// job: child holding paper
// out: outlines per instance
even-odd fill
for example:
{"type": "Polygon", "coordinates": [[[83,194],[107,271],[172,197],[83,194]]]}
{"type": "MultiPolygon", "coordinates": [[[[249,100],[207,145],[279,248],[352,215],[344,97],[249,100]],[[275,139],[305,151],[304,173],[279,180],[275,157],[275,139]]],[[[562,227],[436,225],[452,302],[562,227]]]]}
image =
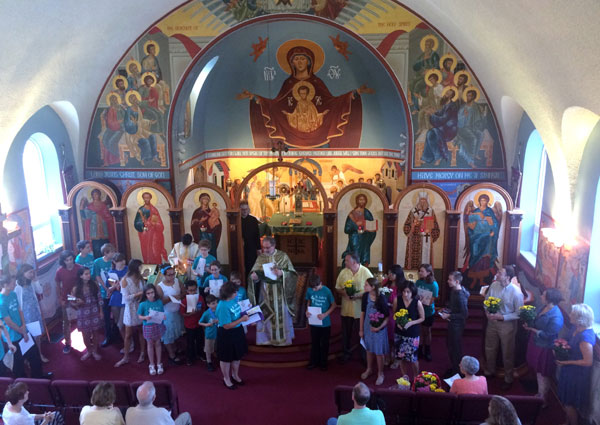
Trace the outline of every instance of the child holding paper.
{"type": "Polygon", "coordinates": [[[323,371],[327,370],[327,365],[331,324],[330,315],[336,306],[331,290],[323,285],[319,276],[314,273],[309,280],[309,287],[306,294],[307,306],[307,310],[306,315],[309,321],[311,336],[311,349],[310,360],[307,369],[311,370],[318,366],[323,371]],[[316,323],[311,323],[313,315],[310,311],[316,308],[320,309],[320,313],[315,314],[315,318],[321,322],[320,324],[316,323]]]}
{"type": "MultiPolygon", "coordinates": [[[[221,281],[223,285],[224,283],[228,282],[228,278],[220,273],[221,269],[221,264],[216,260],[211,263],[209,268],[210,274],[205,278],[202,286],[203,287],[203,291],[206,295],[211,292],[211,285],[215,288],[216,282],[221,281]],[[213,283],[211,284],[211,280],[213,283]]],[[[216,296],[215,292],[212,294],[216,296]]]]}
{"type": "Polygon", "coordinates": [[[377,369],[378,373],[375,385],[381,385],[384,380],[384,357],[389,351],[389,342],[386,328],[389,317],[389,308],[385,296],[379,292],[380,284],[376,278],[370,278],[366,280],[364,287],[365,292],[362,297],[360,322],[359,335],[364,341],[367,354],[367,368],[360,378],[364,380],[372,374],[374,360],[376,360],[377,369]]]}
{"type": "Polygon", "coordinates": [[[150,311],[160,312],[164,312],[163,304],[161,300],[157,298],[155,285],[149,284],[145,286],[143,296],[138,308],[137,313],[139,317],[143,322],[143,336],[147,343],[147,347],[149,362],[149,374],[153,375],[165,373],[161,362],[162,356],[162,350],[161,339],[165,331],[165,326],[162,322],[158,323],[152,319],[150,311]],[[155,368],[155,359],[157,368],[155,368]]]}
{"type": "Polygon", "coordinates": [[[418,271],[419,279],[415,282],[424,310],[425,318],[420,328],[420,343],[418,356],[423,357],[428,361],[432,361],[431,352],[431,345],[432,335],[431,331],[435,316],[435,307],[434,302],[439,294],[439,286],[435,279],[433,268],[430,264],[421,264],[418,271]]]}
{"type": "Polygon", "coordinates": [[[192,273],[197,279],[198,286],[202,287],[205,277],[209,275],[209,267],[212,262],[217,260],[215,257],[209,254],[211,246],[211,241],[204,239],[198,243],[199,249],[199,255],[195,259],[192,266],[192,273]]]}
{"type": "Polygon", "coordinates": [[[112,319],[116,325],[123,340],[125,340],[125,326],[123,321],[124,311],[124,306],[121,291],[120,281],[126,274],[128,270],[126,263],[126,258],[124,254],[116,253],[112,260],[112,267],[108,273],[107,283],[109,287],[107,293],[109,300],[109,305],[112,316],[112,319]]]}
{"type": "Polygon", "coordinates": [[[217,335],[217,329],[219,321],[216,315],[217,302],[217,298],[210,293],[206,297],[207,311],[206,309],[199,321],[199,325],[204,329],[204,335],[205,339],[204,346],[205,356],[206,354],[207,370],[210,372],[216,371],[212,363],[212,356],[214,352],[217,335]]]}
{"type": "Polygon", "coordinates": [[[78,272],[78,281],[72,291],[72,295],[76,298],[72,303],[77,310],[77,327],[82,334],[87,351],[81,357],[82,362],[92,356],[98,362],[101,358],[98,349],[100,342],[100,330],[103,329],[102,300],[99,294],[99,289],[97,283],[91,279],[91,274],[90,269],[86,267],[82,267],[78,272]]]}
{"type": "Polygon", "coordinates": [[[241,277],[240,273],[236,271],[232,271],[230,274],[230,281],[234,283],[235,283],[238,288],[238,292],[237,299],[238,302],[248,299],[247,290],[242,285],[241,277]]]}
{"type": "Polygon", "coordinates": [[[184,325],[186,332],[187,349],[186,364],[191,367],[196,360],[197,354],[201,353],[203,346],[203,336],[202,329],[198,323],[202,315],[201,309],[202,305],[198,293],[197,282],[193,280],[187,280],[184,284],[186,291],[186,296],[181,298],[180,312],[184,319],[184,325]]]}
{"type": "MultiPolygon", "coordinates": [[[[19,302],[19,305],[22,309],[26,325],[38,322],[41,332],[44,324],[37,296],[43,294],[43,289],[37,278],[35,269],[30,264],[23,264],[21,267],[17,276],[17,285],[15,289],[19,302]]],[[[49,360],[43,355],[41,347],[41,334],[34,337],[35,342],[40,354],[41,361],[47,363],[49,360]]]]}

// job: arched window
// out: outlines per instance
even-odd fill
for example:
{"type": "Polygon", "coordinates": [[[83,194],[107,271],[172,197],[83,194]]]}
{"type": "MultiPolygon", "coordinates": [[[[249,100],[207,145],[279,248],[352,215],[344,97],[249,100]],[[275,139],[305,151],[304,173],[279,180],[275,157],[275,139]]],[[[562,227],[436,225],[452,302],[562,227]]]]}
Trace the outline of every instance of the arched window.
{"type": "Polygon", "coordinates": [[[537,130],[534,130],[529,137],[526,147],[523,170],[524,168],[520,207],[524,212],[523,216],[520,246],[520,250],[523,255],[531,264],[535,264],[540,226],[544,188],[544,184],[546,176],[547,154],[542,140],[537,130]]]}
{"type": "Polygon", "coordinates": [[[59,163],[54,144],[44,133],[34,133],[25,144],[23,155],[23,166],[34,241],[37,259],[52,252],[62,246],[61,224],[58,212],[59,207],[64,203],[61,184],[59,163]]]}
{"type": "MultiPolygon", "coordinates": [[[[595,199],[592,233],[590,243],[590,247],[584,297],[584,302],[594,309],[596,323],[600,324],[600,285],[598,278],[600,271],[600,263],[598,259],[600,255],[600,181],[597,187],[595,199]]],[[[599,329],[600,325],[596,325],[599,329]]]]}

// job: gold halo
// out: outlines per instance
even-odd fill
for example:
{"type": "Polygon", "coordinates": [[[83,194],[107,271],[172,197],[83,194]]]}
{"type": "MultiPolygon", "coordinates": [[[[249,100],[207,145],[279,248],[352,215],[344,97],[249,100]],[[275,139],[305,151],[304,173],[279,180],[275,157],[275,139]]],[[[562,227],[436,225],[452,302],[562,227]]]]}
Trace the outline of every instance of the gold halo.
{"type": "Polygon", "coordinates": [[[151,201],[150,201],[152,205],[156,206],[157,202],[157,195],[154,189],[147,187],[139,189],[137,196],[138,205],[142,206],[144,203],[142,196],[145,193],[150,193],[152,196],[151,201]]]}
{"type": "Polygon", "coordinates": [[[310,90],[307,96],[307,100],[311,102],[314,97],[316,92],[314,86],[310,83],[306,81],[299,81],[293,86],[292,93],[294,98],[298,101],[301,99],[298,90],[301,87],[306,87],[310,90]]]}
{"type": "Polygon", "coordinates": [[[123,80],[125,89],[129,88],[128,87],[128,82],[126,78],[123,76],[119,75],[114,78],[113,77],[112,85],[115,90],[118,90],[116,83],[119,80],[123,80]]]}
{"type": "Polygon", "coordinates": [[[137,60],[133,59],[130,59],[126,64],[126,71],[128,75],[132,75],[132,73],[130,71],[130,65],[135,64],[138,68],[138,72],[142,71],[141,70],[141,65],[137,60]]]}
{"type": "Polygon", "coordinates": [[[110,107],[110,98],[114,96],[115,97],[117,98],[117,103],[120,104],[121,104],[121,98],[119,94],[114,92],[110,92],[106,97],[106,102],[110,107]]]}
{"type": "Polygon", "coordinates": [[[454,86],[446,86],[442,91],[442,98],[448,92],[446,91],[452,90],[454,91],[454,95],[452,99],[453,103],[454,102],[458,99],[458,89],[454,86]]]}
{"type": "Polygon", "coordinates": [[[454,83],[457,87],[458,85],[458,80],[459,76],[463,75],[463,74],[467,76],[467,80],[465,84],[465,86],[470,84],[471,78],[470,74],[466,71],[462,70],[458,72],[457,72],[454,77],[454,83]]]}
{"type": "Polygon", "coordinates": [[[212,199],[209,193],[205,192],[200,192],[200,191],[195,195],[194,196],[194,201],[197,207],[198,205],[198,208],[201,204],[199,199],[203,196],[208,196],[210,202],[212,199]]]}
{"type": "Polygon", "coordinates": [[[452,64],[450,70],[452,73],[456,67],[457,63],[457,59],[455,55],[451,53],[447,53],[440,58],[439,65],[440,69],[444,69],[443,65],[446,59],[450,59],[452,60],[452,64]]]}
{"type": "Polygon", "coordinates": [[[432,50],[435,51],[438,49],[439,43],[438,39],[434,35],[430,34],[422,38],[420,42],[420,47],[423,52],[425,51],[425,42],[430,39],[433,40],[434,44],[433,45],[432,50]]]}
{"type": "Polygon", "coordinates": [[[153,40],[149,40],[144,44],[143,49],[144,55],[148,55],[147,49],[149,45],[153,44],[155,47],[155,56],[157,56],[159,54],[160,48],[158,44],[158,43],[153,40]]]}
{"type": "Polygon", "coordinates": [[[145,79],[147,76],[151,76],[153,78],[154,82],[155,83],[151,84],[151,87],[153,87],[156,85],[157,79],[154,73],[152,72],[144,72],[146,73],[142,74],[141,81],[145,86],[145,79]]]}
{"type": "Polygon", "coordinates": [[[466,88],[465,88],[462,95],[462,98],[464,102],[467,102],[467,93],[470,91],[475,91],[476,93],[476,95],[474,101],[475,103],[480,97],[480,92],[478,88],[474,86],[470,86],[466,88]]]}
{"type": "Polygon", "coordinates": [[[438,83],[440,83],[442,80],[442,72],[436,69],[429,69],[425,74],[425,75],[424,79],[427,86],[432,87],[432,85],[429,81],[429,77],[433,74],[437,75],[438,79],[438,83]]]}
{"type": "Polygon", "coordinates": [[[128,106],[132,106],[129,99],[131,95],[135,95],[139,102],[141,102],[141,96],[139,92],[135,90],[129,90],[131,91],[127,92],[125,98],[126,98],[126,102],[128,106]]]}
{"type": "Polygon", "coordinates": [[[477,205],[477,208],[480,208],[479,201],[479,197],[484,194],[488,196],[489,198],[488,206],[489,206],[493,205],[494,201],[494,197],[490,191],[488,190],[481,190],[475,194],[473,202],[477,205]]]}
{"type": "Polygon", "coordinates": [[[413,196],[412,197],[413,204],[415,207],[420,197],[419,194],[421,192],[425,192],[427,196],[426,196],[428,203],[428,204],[431,208],[431,195],[429,191],[424,189],[415,189],[414,192],[415,192],[413,196]]]}
{"type": "Polygon", "coordinates": [[[371,205],[372,204],[372,200],[368,193],[363,191],[359,191],[350,197],[352,202],[351,205],[353,209],[356,207],[356,200],[358,196],[360,196],[364,195],[367,199],[366,206],[364,207],[368,209],[371,205]]]}
{"type": "Polygon", "coordinates": [[[315,57],[314,63],[312,65],[312,74],[316,74],[323,64],[325,59],[325,55],[323,50],[320,45],[312,41],[303,39],[293,39],[285,42],[280,45],[277,51],[276,58],[283,71],[291,75],[292,71],[287,60],[287,55],[290,50],[295,47],[301,46],[311,50],[315,57]]]}

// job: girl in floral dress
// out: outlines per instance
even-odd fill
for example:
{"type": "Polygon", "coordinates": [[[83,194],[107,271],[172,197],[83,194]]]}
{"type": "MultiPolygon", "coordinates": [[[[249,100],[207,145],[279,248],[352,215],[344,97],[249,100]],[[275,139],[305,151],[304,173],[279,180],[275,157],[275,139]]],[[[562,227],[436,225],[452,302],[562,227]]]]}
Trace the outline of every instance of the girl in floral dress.
{"type": "Polygon", "coordinates": [[[75,299],[72,303],[77,310],[77,327],[82,334],[87,349],[81,358],[82,361],[88,359],[91,355],[96,360],[100,360],[101,356],[97,351],[99,343],[100,331],[103,327],[102,301],[99,295],[99,289],[97,283],[91,280],[91,275],[90,270],[86,267],[82,267],[78,272],[78,281],[73,289],[72,294],[75,299]]]}
{"type": "Polygon", "coordinates": [[[399,295],[394,301],[393,308],[394,312],[404,309],[408,311],[408,317],[411,319],[402,327],[397,323],[395,327],[395,343],[397,354],[397,358],[402,362],[400,363],[402,374],[410,377],[408,367],[412,373],[411,381],[417,375],[419,371],[417,354],[419,343],[420,328],[419,324],[425,320],[423,305],[417,298],[418,291],[415,285],[412,281],[405,281],[399,295]]]}

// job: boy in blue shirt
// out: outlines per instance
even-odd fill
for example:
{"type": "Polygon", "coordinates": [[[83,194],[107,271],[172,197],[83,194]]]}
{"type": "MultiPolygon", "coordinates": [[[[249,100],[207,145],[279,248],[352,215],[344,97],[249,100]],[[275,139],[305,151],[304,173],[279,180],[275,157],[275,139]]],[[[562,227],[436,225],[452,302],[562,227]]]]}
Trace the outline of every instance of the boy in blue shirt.
{"type": "Polygon", "coordinates": [[[237,295],[237,301],[239,302],[243,300],[248,299],[246,288],[243,287],[242,284],[240,273],[236,271],[232,271],[230,274],[230,281],[234,283],[235,283],[238,288],[237,295]]]}
{"type": "Polygon", "coordinates": [[[99,287],[103,303],[103,313],[105,336],[105,340],[100,344],[103,348],[107,346],[112,342],[113,336],[112,331],[111,310],[109,304],[109,296],[108,292],[110,285],[107,281],[108,279],[108,274],[112,267],[112,260],[115,255],[115,249],[113,245],[109,243],[102,244],[101,251],[103,256],[94,260],[92,270],[92,278],[95,280],[99,287]]]}
{"type": "Polygon", "coordinates": [[[75,259],[75,263],[88,268],[91,270],[93,269],[94,260],[94,256],[92,252],[92,247],[89,241],[85,240],[80,240],[82,241],[77,242],[76,246],[79,252],[75,259]]]}
{"type": "MultiPolygon", "coordinates": [[[[307,306],[320,307],[322,313],[317,315],[318,319],[322,320],[322,325],[310,325],[311,339],[311,349],[310,360],[307,369],[311,370],[318,366],[323,371],[327,370],[327,366],[331,325],[330,315],[336,306],[333,295],[329,288],[323,286],[320,277],[314,273],[309,280],[309,287],[306,294],[307,306]]],[[[306,317],[310,319],[311,315],[307,307],[306,317]]]]}
{"type": "Polygon", "coordinates": [[[211,247],[211,242],[203,238],[198,244],[199,248],[199,255],[195,259],[192,266],[192,274],[197,277],[197,282],[199,287],[202,287],[205,278],[210,274],[209,267],[212,262],[216,261],[215,257],[209,254],[209,251],[211,247]]]}
{"type": "Polygon", "coordinates": [[[201,287],[204,289],[199,292],[207,294],[210,292],[210,281],[214,281],[221,280],[223,284],[228,282],[228,278],[220,273],[221,269],[221,264],[216,260],[211,263],[209,268],[210,274],[206,276],[201,287]]]}
{"type": "Polygon", "coordinates": [[[212,355],[214,351],[217,332],[218,320],[216,314],[217,298],[209,293],[206,297],[207,309],[200,318],[199,325],[205,328],[205,339],[204,348],[206,356],[207,367],[208,371],[213,372],[215,369],[212,363],[212,355]]]}

